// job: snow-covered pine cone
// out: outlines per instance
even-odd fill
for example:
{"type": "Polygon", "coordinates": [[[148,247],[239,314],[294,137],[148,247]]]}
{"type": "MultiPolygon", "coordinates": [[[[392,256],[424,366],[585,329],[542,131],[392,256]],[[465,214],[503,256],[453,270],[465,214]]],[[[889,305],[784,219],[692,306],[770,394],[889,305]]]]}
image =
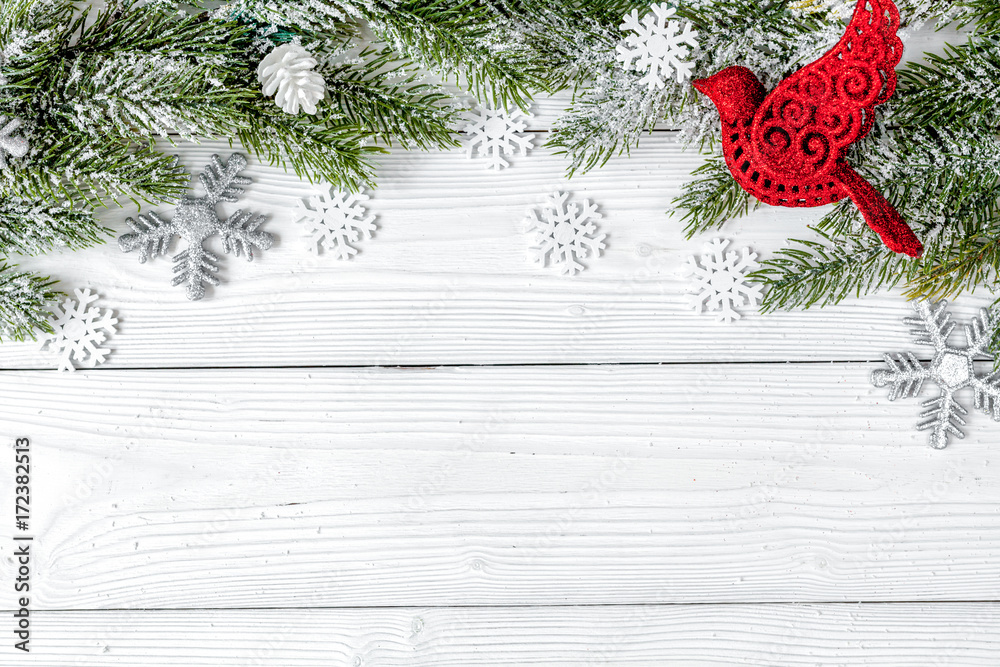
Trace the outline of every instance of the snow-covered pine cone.
{"type": "Polygon", "coordinates": [[[257,72],[258,78],[263,86],[263,93],[267,96],[275,95],[276,104],[288,114],[298,115],[300,107],[308,114],[315,114],[317,110],[316,105],[325,96],[325,83],[322,75],[314,70],[317,62],[308,50],[297,44],[288,43],[275,48],[260,62],[257,72]]]}

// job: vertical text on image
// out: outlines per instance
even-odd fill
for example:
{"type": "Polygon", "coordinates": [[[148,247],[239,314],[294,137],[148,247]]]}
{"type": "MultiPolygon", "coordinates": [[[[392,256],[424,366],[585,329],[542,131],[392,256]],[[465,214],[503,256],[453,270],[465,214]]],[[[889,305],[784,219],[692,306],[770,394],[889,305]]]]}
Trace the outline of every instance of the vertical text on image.
{"type": "Polygon", "coordinates": [[[14,582],[15,602],[14,621],[15,649],[29,653],[30,631],[30,616],[29,607],[31,550],[32,536],[26,534],[29,528],[30,514],[30,442],[28,438],[17,438],[15,444],[14,488],[15,492],[15,532],[13,536],[14,544],[14,582]]]}

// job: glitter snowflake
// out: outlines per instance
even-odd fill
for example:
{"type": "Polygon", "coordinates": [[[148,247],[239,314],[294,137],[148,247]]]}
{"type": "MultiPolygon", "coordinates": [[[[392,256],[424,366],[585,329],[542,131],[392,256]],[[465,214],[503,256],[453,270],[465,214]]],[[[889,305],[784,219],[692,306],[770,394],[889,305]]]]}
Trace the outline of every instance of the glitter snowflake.
{"type": "Polygon", "coordinates": [[[675,75],[679,84],[691,77],[695,65],[686,59],[697,45],[698,34],[689,22],[682,24],[677,20],[671,20],[677,11],[665,3],[652,5],[651,11],[640,20],[637,9],[624,17],[620,29],[632,31],[617,47],[617,56],[626,68],[645,73],[641,80],[651,89],[664,87],[671,75],[675,75]]]}
{"type": "Polygon", "coordinates": [[[591,255],[598,257],[605,248],[605,234],[597,234],[598,228],[596,222],[603,218],[596,205],[585,199],[582,203],[568,203],[569,193],[557,192],[548,197],[544,203],[532,209],[527,220],[529,234],[533,233],[533,243],[530,251],[534,261],[544,266],[558,266],[563,275],[573,275],[587,268],[579,261],[591,255]]]}
{"type": "Polygon", "coordinates": [[[23,121],[15,117],[8,117],[0,115],[0,170],[6,169],[8,165],[7,155],[19,158],[27,154],[29,147],[27,140],[21,137],[14,136],[14,132],[22,126],[23,121]]]}
{"type": "Polygon", "coordinates": [[[339,259],[351,259],[358,251],[352,244],[364,239],[370,239],[376,228],[374,215],[368,215],[363,203],[370,199],[363,192],[351,193],[343,190],[330,188],[325,192],[297,202],[295,213],[297,222],[304,222],[310,230],[310,250],[318,253],[320,251],[332,253],[339,259]]]}
{"type": "Polygon", "coordinates": [[[187,249],[174,256],[174,285],[186,284],[187,298],[194,300],[201,299],[205,293],[205,283],[217,286],[221,282],[217,276],[219,257],[205,248],[203,243],[216,234],[221,237],[224,252],[236,255],[244,254],[249,262],[253,260],[253,246],[265,251],[272,246],[273,238],[271,234],[256,230],[263,223],[263,217],[239,210],[224,221],[219,217],[215,207],[219,201],[235,202],[243,190],[235,185],[248,185],[252,180],[238,175],[248,164],[242,155],[234,153],[224,166],[216,154],[199,177],[207,195],[201,199],[186,195],[177,207],[172,222],[165,221],[154,212],[148,215],[139,215],[139,222],[130,218],[126,221],[135,233],[122,235],[118,240],[120,249],[125,252],[139,249],[139,262],[144,264],[148,258],[166,254],[175,236],[181,236],[187,243],[187,249]]]}
{"type": "Polygon", "coordinates": [[[924,367],[912,353],[886,354],[885,361],[889,368],[874,371],[871,380],[876,387],[891,385],[889,399],[917,397],[926,379],[940,387],[940,395],[923,403],[924,410],[919,416],[925,419],[917,425],[918,430],[931,430],[930,445],[938,449],[947,447],[950,434],[963,439],[964,433],[958,426],[967,424],[962,416],[969,413],[953,398],[956,393],[965,388],[973,388],[975,407],[1000,422],[1000,372],[980,377],[975,372],[974,361],[977,356],[987,354],[995,324],[987,310],[983,309],[978,318],[973,318],[971,326],[965,326],[967,344],[965,349],[948,345],[948,340],[955,327],[947,310],[947,301],[942,301],[934,306],[925,301],[916,303],[914,307],[918,316],[904,319],[905,323],[913,327],[911,331],[917,344],[927,345],[933,347],[934,355],[929,366],[924,367]]]}
{"type": "Polygon", "coordinates": [[[735,308],[746,306],[756,306],[762,298],[762,286],[747,283],[747,274],[760,266],[756,261],[757,255],[746,248],[739,252],[725,252],[730,240],[714,239],[711,243],[709,254],[702,254],[700,264],[697,257],[690,257],[685,267],[686,273],[694,277],[693,283],[690,287],[689,304],[699,312],[714,311],[718,313],[717,320],[728,323],[741,319],[742,315],[735,308]]]}
{"type": "Polygon", "coordinates": [[[88,289],[75,289],[76,300],[68,298],[61,304],[55,306],[49,321],[54,333],[41,336],[41,349],[57,353],[59,358],[58,369],[62,371],[72,371],[79,367],[92,368],[104,362],[110,350],[100,345],[116,332],[117,320],[110,309],[102,309],[91,305],[100,298],[88,289]]]}
{"type": "Polygon", "coordinates": [[[532,117],[516,108],[511,111],[484,106],[462,130],[468,135],[464,143],[470,158],[476,154],[487,158],[487,168],[498,170],[508,167],[509,163],[503,156],[511,156],[519,151],[521,155],[527,155],[528,150],[532,147],[533,136],[521,134],[526,130],[526,119],[532,117]]]}

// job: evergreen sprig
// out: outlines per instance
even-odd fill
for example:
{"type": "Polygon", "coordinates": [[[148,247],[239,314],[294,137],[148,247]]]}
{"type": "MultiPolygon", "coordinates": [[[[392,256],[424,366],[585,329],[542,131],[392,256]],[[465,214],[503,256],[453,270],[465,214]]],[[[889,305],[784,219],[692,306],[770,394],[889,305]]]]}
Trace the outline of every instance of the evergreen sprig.
{"type": "Polygon", "coordinates": [[[418,70],[408,63],[400,63],[396,54],[388,48],[377,51],[366,48],[359,56],[360,64],[337,64],[324,72],[330,97],[347,121],[355,125],[378,143],[389,146],[396,144],[409,148],[423,149],[452,147],[459,145],[452,127],[458,118],[459,108],[450,96],[435,86],[423,81],[418,70]]]}
{"type": "Polygon", "coordinates": [[[47,305],[59,297],[59,293],[52,290],[54,280],[27,272],[17,271],[4,262],[0,262],[0,342],[8,340],[22,341],[28,339],[34,339],[38,330],[51,334],[52,330],[48,323],[46,309],[47,305]]]}
{"type": "Polygon", "coordinates": [[[24,202],[11,199],[0,200],[0,254],[37,255],[57,249],[78,250],[95,245],[111,234],[111,230],[100,225],[91,212],[79,209],[24,202]]]}
{"type": "MultiPolygon", "coordinates": [[[[733,178],[723,157],[717,156],[710,158],[691,173],[695,179],[686,185],[683,192],[674,202],[677,209],[686,211],[680,221],[686,225],[684,231],[688,238],[718,227],[728,219],[745,215],[749,212],[752,198],[733,178]]],[[[755,208],[761,204],[755,203],[755,208]]]]}

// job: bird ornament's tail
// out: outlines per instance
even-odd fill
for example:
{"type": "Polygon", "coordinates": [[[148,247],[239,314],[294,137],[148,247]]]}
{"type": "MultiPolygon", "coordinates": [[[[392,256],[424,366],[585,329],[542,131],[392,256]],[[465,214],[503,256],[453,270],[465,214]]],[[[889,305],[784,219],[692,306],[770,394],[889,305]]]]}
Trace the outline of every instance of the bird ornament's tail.
{"type": "Polygon", "coordinates": [[[895,209],[874,187],[858,174],[846,163],[846,162],[840,161],[838,171],[839,179],[871,229],[878,233],[883,243],[894,252],[903,253],[912,257],[920,257],[923,252],[923,246],[911,229],[895,209]]]}

